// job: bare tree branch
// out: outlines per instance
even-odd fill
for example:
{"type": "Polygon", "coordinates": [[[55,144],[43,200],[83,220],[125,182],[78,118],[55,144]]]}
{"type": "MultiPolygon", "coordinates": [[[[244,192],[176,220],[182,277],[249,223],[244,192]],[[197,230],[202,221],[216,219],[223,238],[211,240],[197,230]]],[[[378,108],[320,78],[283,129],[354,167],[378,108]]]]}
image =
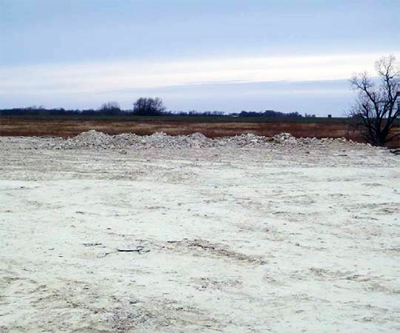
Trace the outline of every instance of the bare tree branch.
{"type": "Polygon", "coordinates": [[[356,104],[350,112],[350,115],[358,120],[359,124],[364,128],[363,135],[366,140],[372,144],[382,146],[394,139],[397,135],[389,137],[390,131],[394,125],[396,120],[400,117],[400,107],[395,103],[400,97],[399,70],[394,56],[380,58],[375,64],[375,68],[382,82],[378,87],[366,72],[354,75],[350,80],[351,85],[354,90],[358,91],[358,98],[356,104]]]}

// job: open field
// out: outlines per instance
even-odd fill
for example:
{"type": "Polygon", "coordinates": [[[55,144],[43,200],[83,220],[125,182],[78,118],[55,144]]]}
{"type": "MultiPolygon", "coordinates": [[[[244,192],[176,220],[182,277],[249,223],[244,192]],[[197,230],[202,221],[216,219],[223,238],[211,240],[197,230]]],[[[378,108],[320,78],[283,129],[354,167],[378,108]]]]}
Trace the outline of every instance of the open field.
{"type": "Polygon", "coordinates": [[[337,141],[329,143],[317,142],[304,145],[267,142],[257,148],[238,148],[232,147],[196,148],[90,149],[48,149],[55,138],[0,137],[0,240],[0,332],[74,332],[78,333],[165,332],[282,332],[345,332],[360,333],[399,332],[400,261],[400,158],[387,150],[337,141]]]}
{"type": "MultiPolygon", "coordinates": [[[[282,120],[282,119],[238,118],[211,117],[207,120],[194,117],[139,117],[135,120],[112,117],[105,119],[88,118],[82,119],[71,117],[57,117],[37,119],[33,118],[14,118],[0,118],[0,136],[52,136],[71,137],[88,130],[95,130],[110,134],[117,134],[131,132],[141,135],[147,135],[157,132],[164,132],[170,135],[184,135],[199,132],[209,137],[231,136],[243,133],[252,133],[265,136],[272,136],[278,133],[288,132],[297,137],[315,137],[319,138],[328,137],[338,138],[342,136],[355,141],[364,142],[360,132],[350,124],[348,119],[342,118],[290,119],[282,120]]],[[[400,147],[400,137],[387,146],[395,148],[400,147]]],[[[400,126],[396,126],[393,133],[400,132],[400,126]]]]}

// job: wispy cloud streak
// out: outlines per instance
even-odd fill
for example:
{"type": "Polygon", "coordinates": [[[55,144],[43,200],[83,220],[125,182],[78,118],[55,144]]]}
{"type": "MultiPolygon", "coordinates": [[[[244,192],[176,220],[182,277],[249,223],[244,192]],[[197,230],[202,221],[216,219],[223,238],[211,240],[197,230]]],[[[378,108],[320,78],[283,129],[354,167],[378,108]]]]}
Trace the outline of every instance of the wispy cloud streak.
{"type": "Polygon", "coordinates": [[[201,84],[211,84],[231,82],[300,81],[314,81],[347,79],[355,72],[366,70],[373,71],[373,63],[382,55],[374,54],[364,54],[360,55],[305,56],[287,57],[268,57],[225,59],[208,59],[156,62],[150,62],[141,60],[55,65],[43,65],[0,68],[0,95],[25,95],[102,93],[127,89],[150,88],[201,84]]]}

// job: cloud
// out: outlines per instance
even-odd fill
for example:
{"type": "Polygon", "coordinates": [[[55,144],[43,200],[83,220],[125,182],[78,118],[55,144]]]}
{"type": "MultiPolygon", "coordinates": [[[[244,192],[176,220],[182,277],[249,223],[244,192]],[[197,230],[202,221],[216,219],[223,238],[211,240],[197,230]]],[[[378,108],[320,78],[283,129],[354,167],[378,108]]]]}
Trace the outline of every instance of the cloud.
{"type": "Polygon", "coordinates": [[[374,54],[363,54],[359,55],[302,56],[286,57],[276,57],[193,59],[178,61],[151,61],[139,60],[104,62],[6,67],[0,69],[0,90],[2,95],[36,95],[57,94],[62,95],[85,94],[94,94],[131,89],[166,87],[202,84],[214,84],[230,82],[301,81],[315,81],[348,79],[353,73],[366,70],[373,71],[373,64],[382,55],[374,54]]]}

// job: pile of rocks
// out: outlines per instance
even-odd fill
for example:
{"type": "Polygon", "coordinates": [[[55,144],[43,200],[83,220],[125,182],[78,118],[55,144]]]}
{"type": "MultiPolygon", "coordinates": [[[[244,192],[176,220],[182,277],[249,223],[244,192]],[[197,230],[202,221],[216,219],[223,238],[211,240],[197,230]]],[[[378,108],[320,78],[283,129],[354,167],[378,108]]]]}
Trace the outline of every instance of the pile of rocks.
{"type": "Polygon", "coordinates": [[[296,144],[298,143],[296,138],[289,133],[281,133],[276,135],[272,138],[275,143],[288,144],[296,144]]]}
{"type": "Polygon", "coordinates": [[[196,148],[211,147],[215,145],[212,139],[209,139],[200,133],[197,133],[186,136],[170,136],[162,132],[158,132],[148,136],[141,136],[131,133],[126,133],[118,135],[108,135],[104,133],[93,130],[82,133],[75,137],[67,139],[52,147],[56,149],[75,149],[84,148],[107,149],[148,148],[196,148]]]}
{"type": "Polygon", "coordinates": [[[300,146],[307,145],[321,145],[325,146],[336,143],[343,144],[358,144],[343,138],[334,139],[332,138],[325,138],[321,139],[313,138],[296,138],[289,133],[281,133],[271,137],[259,136],[251,133],[238,135],[233,137],[209,138],[200,133],[195,133],[190,135],[178,136],[171,136],[164,133],[160,132],[147,136],[141,136],[131,133],[127,133],[116,135],[110,135],[92,130],[87,132],[82,133],[75,137],[64,140],[60,139],[52,143],[47,143],[47,148],[58,149],[136,149],[159,148],[171,148],[175,149],[196,148],[216,148],[220,147],[243,148],[259,148],[269,146],[279,145],[292,146],[296,145],[300,146]]]}
{"type": "Polygon", "coordinates": [[[143,146],[155,148],[174,148],[178,149],[187,148],[196,148],[213,147],[214,145],[213,140],[206,137],[200,133],[195,133],[190,135],[184,136],[170,136],[162,132],[158,132],[153,134],[149,136],[145,136],[141,137],[141,143],[143,146]]]}
{"type": "Polygon", "coordinates": [[[218,146],[225,146],[241,148],[243,147],[252,148],[263,146],[264,146],[269,143],[272,142],[272,139],[264,136],[260,136],[250,133],[246,133],[248,134],[242,134],[230,137],[226,137],[216,138],[213,140],[218,143],[218,146]]]}
{"type": "Polygon", "coordinates": [[[112,142],[113,137],[101,132],[98,132],[94,130],[87,131],[89,132],[84,132],[73,138],[70,138],[60,143],[58,148],[64,149],[87,148],[92,148],[105,149],[109,147],[112,148],[112,142]]]}

